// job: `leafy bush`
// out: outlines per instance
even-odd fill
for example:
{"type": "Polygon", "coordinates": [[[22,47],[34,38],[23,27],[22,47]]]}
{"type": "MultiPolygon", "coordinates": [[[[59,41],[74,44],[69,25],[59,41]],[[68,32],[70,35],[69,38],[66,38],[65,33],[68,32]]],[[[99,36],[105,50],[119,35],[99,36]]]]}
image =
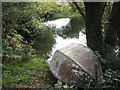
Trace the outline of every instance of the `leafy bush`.
{"type": "Polygon", "coordinates": [[[99,84],[99,88],[119,88],[120,86],[119,87],[120,83],[120,77],[119,64],[119,60],[117,56],[116,55],[115,50],[113,50],[113,48],[109,46],[107,46],[105,51],[104,58],[97,52],[95,52],[95,53],[100,61],[100,62],[102,66],[103,73],[103,77],[101,78],[100,78],[99,82],[98,86],[99,84]]]}
{"type": "Polygon", "coordinates": [[[2,19],[3,19],[2,23],[3,27],[2,31],[3,35],[3,58],[4,60],[2,61],[10,61],[12,60],[17,61],[21,61],[22,59],[26,60],[29,56],[30,57],[37,52],[38,55],[38,52],[40,56],[44,56],[48,53],[50,53],[47,51],[50,51],[52,46],[55,42],[53,34],[53,32],[51,32],[51,30],[46,31],[42,25],[41,26],[41,22],[45,21],[46,19],[46,17],[41,17],[41,16],[48,15],[50,15],[46,13],[53,13],[53,11],[56,12],[56,9],[54,9],[55,5],[55,3],[31,3],[25,2],[27,3],[19,2],[5,2],[1,5],[3,5],[3,15],[2,19]],[[45,46],[48,49],[44,49],[45,46]],[[49,10],[48,8],[47,6],[49,6],[49,10]],[[40,16],[38,16],[38,12],[39,14],[40,16]]]}
{"type": "Polygon", "coordinates": [[[116,53],[114,49],[112,47],[108,46],[106,48],[103,56],[98,53],[97,51],[95,52],[94,52],[98,58],[102,66],[103,71],[107,70],[105,69],[119,70],[120,65],[119,64],[120,60],[119,59],[116,55],[116,53]]]}
{"type": "Polygon", "coordinates": [[[63,84],[62,82],[58,80],[56,84],[55,83],[54,88],[65,88],[63,89],[68,88],[78,88],[73,86],[75,85],[73,85],[63,84]]]}
{"type": "Polygon", "coordinates": [[[42,17],[42,19],[45,18],[44,20],[48,20],[51,16],[52,18],[52,15],[60,11],[60,9],[55,2],[44,2],[40,3],[42,2],[37,2],[35,5],[35,6],[37,10],[37,12],[36,17],[39,18],[39,21],[42,17]]]}
{"type": "Polygon", "coordinates": [[[33,49],[34,47],[36,51],[36,54],[40,56],[45,57],[49,56],[50,52],[52,49],[53,44],[55,43],[55,39],[53,38],[55,38],[54,33],[50,30],[49,29],[47,30],[42,29],[44,30],[41,32],[38,31],[38,32],[34,39],[33,43],[32,47],[33,45],[33,49]]]}
{"type": "Polygon", "coordinates": [[[120,86],[120,72],[117,70],[114,71],[110,69],[108,69],[106,70],[105,71],[102,78],[99,80],[99,87],[102,88],[120,88],[119,84],[120,86]]]}
{"type": "Polygon", "coordinates": [[[25,26],[31,23],[29,22],[34,15],[32,11],[30,14],[30,10],[32,10],[27,8],[30,7],[30,3],[17,3],[11,2],[13,3],[7,2],[6,2],[2,4],[3,6],[3,15],[2,19],[3,19],[2,23],[3,27],[2,31],[3,35],[3,41],[2,39],[3,45],[3,61],[10,61],[12,60],[17,61],[21,61],[23,59],[30,57],[32,54],[33,49],[32,48],[28,42],[28,38],[27,40],[26,35],[28,36],[29,34],[25,33],[29,30],[24,28],[26,27],[25,26]]]}
{"type": "Polygon", "coordinates": [[[108,63],[106,66],[106,68],[114,70],[120,70],[119,68],[120,66],[119,64],[120,60],[118,56],[116,54],[115,49],[114,51],[113,47],[107,45],[105,51],[104,57],[105,59],[108,63]]]}
{"type": "Polygon", "coordinates": [[[16,34],[18,33],[14,30],[15,31],[9,32],[9,35],[6,35],[6,39],[3,39],[3,62],[5,60],[9,62],[12,60],[13,60],[17,61],[15,62],[20,61],[25,58],[29,58],[33,51],[32,47],[27,43],[28,42],[23,41],[23,37],[19,34],[16,34]]]}

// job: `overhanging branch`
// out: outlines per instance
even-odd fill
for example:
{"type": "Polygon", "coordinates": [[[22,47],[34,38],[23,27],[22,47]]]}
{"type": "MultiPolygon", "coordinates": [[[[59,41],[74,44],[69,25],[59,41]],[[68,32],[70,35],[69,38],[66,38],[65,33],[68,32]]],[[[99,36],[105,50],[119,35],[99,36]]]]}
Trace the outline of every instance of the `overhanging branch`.
{"type": "Polygon", "coordinates": [[[85,14],[82,9],[81,9],[77,3],[78,2],[73,2],[73,3],[76,7],[79,12],[82,16],[85,21],[85,14]]]}

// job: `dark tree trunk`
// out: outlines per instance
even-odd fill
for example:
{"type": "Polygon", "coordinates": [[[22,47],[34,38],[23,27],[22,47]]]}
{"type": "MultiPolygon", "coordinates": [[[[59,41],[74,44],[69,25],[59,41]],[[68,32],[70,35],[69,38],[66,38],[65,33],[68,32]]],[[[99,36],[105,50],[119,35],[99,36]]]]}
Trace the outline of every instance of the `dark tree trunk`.
{"type": "Polygon", "coordinates": [[[113,47],[114,48],[115,48],[116,42],[119,35],[118,34],[120,23],[120,2],[114,2],[113,5],[111,16],[109,23],[109,25],[106,31],[105,40],[105,45],[109,45],[113,47]]]}
{"type": "MultiPolygon", "coordinates": [[[[118,29],[118,38],[117,38],[118,40],[117,40],[118,52],[117,52],[118,53],[118,58],[120,59],[120,22],[119,22],[119,29],[118,29]]],[[[119,13],[119,16],[120,16],[120,13],[119,13]]],[[[120,20],[119,21],[120,21],[120,20]]]]}
{"type": "Polygon", "coordinates": [[[119,26],[118,39],[117,45],[118,47],[119,48],[117,54],[118,52],[118,57],[120,60],[120,26],[119,26]]]}
{"type": "Polygon", "coordinates": [[[86,20],[86,28],[87,42],[88,48],[89,46],[92,50],[97,51],[99,51],[99,53],[103,54],[104,48],[104,42],[102,33],[101,20],[103,14],[104,4],[106,3],[100,2],[84,2],[85,6],[86,18],[85,22],[86,20]]]}

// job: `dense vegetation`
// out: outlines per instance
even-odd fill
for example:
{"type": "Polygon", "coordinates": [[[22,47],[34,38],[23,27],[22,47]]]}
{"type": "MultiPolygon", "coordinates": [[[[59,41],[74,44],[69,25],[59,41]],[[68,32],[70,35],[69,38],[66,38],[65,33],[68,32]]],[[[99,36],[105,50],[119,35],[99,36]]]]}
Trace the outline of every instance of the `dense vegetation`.
{"type": "MultiPolygon", "coordinates": [[[[70,86],[59,81],[55,84],[46,82],[46,75],[50,73],[47,72],[49,71],[48,66],[45,61],[47,60],[51,53],[52,48],[55,43],[55,33],[54,29],[48,28],[50,27],[46,27],[41,23],[43,22],[54,19],[58,18],[67,17],[71,18],[76,17],[83,17],[86,21],[85,17],[84,12],[85,14],[85,8],[84,3],[67,3],[59,4],[47,2],[41,2],[43,3],[37,2],[31,3],[25,2],[27,3],[19,2],[6,2],[2,3],[2,26],[3,24],[2,33],[2,46],[3,50],[2,61],[3,61],[2,68],[3,72],[2,73],[2,84],[4,88],[7,87],[14,87],[18,88],[21,87],[26,87],[33,88],[31,87],[42,88],[48,88],[52,87],[59,88],[76,88],[78,87],[70,86]],[[83,10],[82,14],[81,10],[83,10]]],[[[114,88],[119,87],[120,83],[120,69],[119,58],[115,52],[115,48],[107,44],[104,50],[104,54],[99,51],[99,49],[94,49],[92,48],[99,59],[101,63],[103,72],[104,73],[103,77],[99,80],[99,86],[102,88],[114,88]],[[96,50],[98,51],[100,52],[96,52],[96,50]]],[[[79,22],[74,23],[74,18],[72,22],[71,20],[72,26],[73,25],[71,29],[69,28],[64,28],[67,30],[63,31],[62,30],[62,35],[59,31],[58,34],[66,38],[67,36],[72,38],[74,36],[78,37],[77,36],[79,33],[79,29],[83,27],[77,27],[77,24],[84,24],[79,22]]],[[[100,16],[101,19],[102,17],[101,24],[102,28],[103,26],[103,30],[107,28],[109,26],[105,23],[109,21],[110,17],[109,17],[112,11],[112,7],[113,3],[107,3],[103,16],[104,17],[100,16]]],[[[93,44],[88,44],[93,46],[94,42],[93,42],[89,42],[93,44]]],[[[86,85],[85,89],[86,88],[91,88],[86,85]]],[[[104,37],[105,33],[101,32],[104,37]]],[[[100,48],[97,45],[96,44],[97,47],[94,48],[100,48]]],[[[88,14],[88,18],[90,13],[88,14]]],[[[85,23],[87,26],[86,22],[85,20],[85,23]]],[[[92,32],[90,31],[90,33],[94,33],[92,32]]],[[[51,83],[52,81],[49,80],[51,83]]]]}
{"type": "MultiPolygon", "coordinates": [[[[28,2],[26,3],[23,2],[19,3],[14,2],[10,3],[3,3],[2,6],[3,10],[2,11],[3,15],[2,20],[3,29],[2,30],[3,36],[2,34],[3,53],[2,58],[3,56],[2,62],[3,60],[2,70],[3,68],[2,76],[3,74],[3,79],[2,84],[3,82],[3,87],[32,87],[32,86],[37,87],[40,85],[34,86],[36,84],[35,83],[31,86],[30,83],[28,80],[33,78],[35,81],[34,77],[35,78],[39,79],[44,76],[45,76],[45,74],[44,70],[46,70],[46,66],[45,62],[49,56],[53,45],[55,42],[54,38],[56,37],[53,35],[54,31],[49,29],[48,27],[47,31],[44,26],[41,23],[52,18],[56,14],[54,13],[59,13],[68,7],[67,5],[62,7],[62,5],[58,6],[54,3],[29,3],[28,2]],[[38,73],[39,73],[39,75],[35,74],[38,73]]],[[[63,13],[64,15],[68,13],[70,11],[66,11],[68,12],[63,13]]],[[[59,18],[63,16],[60,16],[60,17],[56,16],[55,18],[59,18]]],[[[39,83],[37,84],[43,83],[39,81],[39,83]]]]}
{"type": "MultiPolygon", "coordinates": [[[[2,20],[3,26],[3,68],[3,87],[14,86],[16,85],[14,84],[21,82],[19,83],[29,80],[31,77],[32,74],[33,79],[35,74],[37,76],[35,70],[38,71],[36,67],[41,68],[40,66],[43,66],[41,65],[42,63],[44,67],[44,63],[41,62],[46,59],[47,59],[46,53],[50,53],[49,52],[51,49],[53,43],[55,43],[55,41],[53,38],[53,32],[49,30],[47,31],[44,30],[43,26],[40,26],[39,22],[40,23],[44,21],[45,21],[44,15],[48,15],[46,13],[53,11],[51,10],[50,10],[46,12],[42,11],[42,10],[46,8],[46,3],[3,3],[3,11],[2,9],[3,15],[3,22],[2,20]],[[41,6],[41,4],[44,4],[44,7],[39,8],[38,5],[41,6]],[[44,51],[43,46],[47,47],[46,48],[44,51]],[[25,70],[26,74],[24,73],[23,75],[23,71],[25,70]],[[33,68],[32,71],[30,71],[30,68],[33,68]],[[42,15],[44,16],[38,16],[38,14],[42,15]],[[17,80],[14,78],[18,77],[17,80]],[[40,9],[40,13],[38,12],[40,9]],[[47,44],[45,43],[48,42],[47,44]]],[[[16,87],[23,87],[24,87],[23,84],[20,86],[18,83],[16,87]]],[[[25,87],[27,85],[29,84],[25,84],[25,87]]],[[[37,77],[38,79],[39,77],[39,76],[37,77]]]]}

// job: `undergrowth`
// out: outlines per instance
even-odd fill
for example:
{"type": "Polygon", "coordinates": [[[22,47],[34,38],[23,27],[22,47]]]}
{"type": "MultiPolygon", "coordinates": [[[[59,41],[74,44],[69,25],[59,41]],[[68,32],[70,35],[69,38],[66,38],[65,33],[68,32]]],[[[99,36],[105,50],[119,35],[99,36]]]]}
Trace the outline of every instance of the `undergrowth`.
{"type": "Polygon", "coordinates": [[[112,47],[108,46],[107,46],[105,50],[104,56],[102,56],[97,52],[95,52],[95,53],[99,60],[100,61],[103,73],[103,78],[102,76],[99,80],[99,88],[120,88],[119,84],[120,86],[120,68],[118,67],[120,67],[119,63],[120,61],[118,57],[116,55],[115,51],[112,47]]]}
{"type": "Polygon", "coordinates": [[[45,63],[45,59],[41,58],[35,58],[31,60],[29,60],[26,62],[13,63],[13,62],[6,64],[6,63],[2,65],[2,84],[4,88],[8,87],[12,88],[10,87],[19,88],[23,87],[21,88],[25,87],[32,88],[36,86],[36,84],[39,84],[40,82],[44,82],[42,81],[45,76],[45,72],[46,70],[45,66],[47,66],[46,61],[45,63]]]}

